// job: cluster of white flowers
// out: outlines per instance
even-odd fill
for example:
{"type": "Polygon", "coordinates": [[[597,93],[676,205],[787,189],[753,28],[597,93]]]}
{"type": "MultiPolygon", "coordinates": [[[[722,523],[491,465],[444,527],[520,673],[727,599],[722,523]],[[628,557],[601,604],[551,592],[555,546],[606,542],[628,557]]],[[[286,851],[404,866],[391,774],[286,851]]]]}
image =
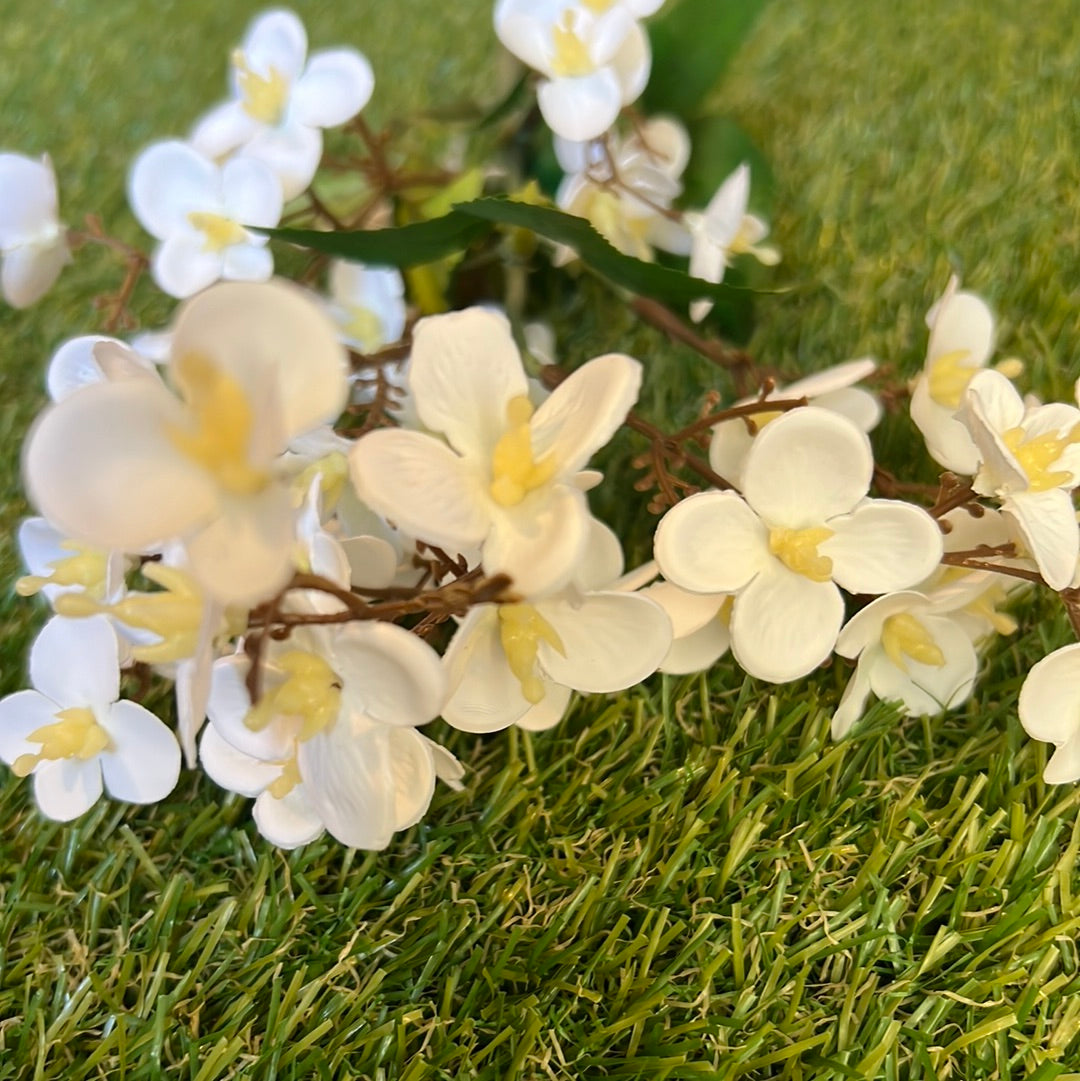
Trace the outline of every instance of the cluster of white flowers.
{"type": "MultiPolygon", "coordinates": [[[[565,374],[554,366],[551,335],[484,306],[409,320],[404,282],[397,270],[332,262],[327,297],[277,279],[263,234],[316,176],[324,129],[352,119],[370,98],[374,78],[362,55],[346,48],[308,54],[304,27],[289,11],[259,17],[232,58],[232,98],[198,122],[190,140],[158,143],[140,153],[129,176],[130,206],[157,243],[150,265],[157,286],[182,301],[167,330],[131,340],[93,334],[62,343],[47,368],[50,402],[27,436],[23,474],[37,512],[18,532],[26,569],[16,591],[43,597],[55,611],[30,651],[30,689],[0,700],[0,758],[32,783],[42,813],[64,821],[84,813],[103,793],[135,803],[162,800],[174,789],[183,757],[227,790],[253,798],[257,829],[274,844],[293,848],[327,832],[346,845],[380,850],[427,811],[438,779],[460,788],[465,771],[451,753],[418,730],[438,718],[466,733],[550,729],[566,715],[573,693],[618,693],[655,674],[705,671],[728,652],[748,674],[774,684],[802,678],[836,654],[856,663],[833,717],[833,736],[847,735],[874,694],[916,717],[959,706],[972,695],[984,643],[1017,627],[1001,607],[1014,589],[1039,581],[1072,603],[1080,594],[1080,538],[1072,492],[1080,485],[1080,408],[1021,397],[1010,381],[1023,367],[1009,358],[989,369],[995,327],[986,303],[952,283],[932,310],[926,366],[911,388],[911,412],[933,458],[949,470],[932,508],[893,498],[869,442],[883,407],[860,383],[876,370],[873,359],[853,360],[780,388],[774,381],[686,430],[709,440],[706,489],[668,498],[650,562],[627,572],[620,539],[591,513],[588,494],[602,479],[589,462],[628,419],[643,380],[639,360],[612,352],[565,374]],[[120,690],[152,673],[175,684],[175,731],[120,690]],[[395,393],[374,424],[353,425],[373,393],[352,371],[358,354],[395,393]],[[517,335],[551,376],[544,385],[528,376],[517,335]]],[[[651,118],[622,138],[611,126],[649,77],[649,42],[638,20],[661,6],[652,0],[498,0],[494,21],[501,40],[545,76],[537,96],[567,174],[556,199],[627,253],[648,261],[657,247],[690,257],[690,273],[716,283],[739,252],[775,263],[761,220],[748,213],[749,169],[740,165],[702,212],[673,210],[691,145],[677,119],[651,118]]],[[[51,284],[69,255],[49,163],[0,154],[0,238],[4,298],[28,305],[51,284]]],[[[1047,780],[1080,780],[1080,646],[1065,647],[1036,665],[1020,695],[1019,717],[1032,736],[1056,745],[1047,780]]]]}

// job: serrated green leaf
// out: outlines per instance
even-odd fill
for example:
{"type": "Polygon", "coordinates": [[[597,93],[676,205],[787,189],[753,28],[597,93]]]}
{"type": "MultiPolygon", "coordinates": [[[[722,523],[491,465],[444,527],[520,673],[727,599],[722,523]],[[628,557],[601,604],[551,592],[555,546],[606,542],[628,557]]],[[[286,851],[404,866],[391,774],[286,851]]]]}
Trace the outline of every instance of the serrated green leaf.
{"type": "Polygon", "coordinates": [[[769,0],[679,0],[647,24],[653,52],[652,74],[642,99],[648,112],[669,112],[687,120],[699,115],[710,92],[716,85],[769,0]]]}

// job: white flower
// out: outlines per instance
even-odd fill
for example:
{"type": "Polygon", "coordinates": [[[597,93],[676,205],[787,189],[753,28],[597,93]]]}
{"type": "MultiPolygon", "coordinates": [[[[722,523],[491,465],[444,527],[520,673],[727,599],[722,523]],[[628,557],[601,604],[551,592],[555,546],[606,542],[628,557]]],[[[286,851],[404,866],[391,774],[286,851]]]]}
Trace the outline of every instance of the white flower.
{"type": "Polygon", "coordinates": [[[975,294],[957,290],[958,280],[954,277],[926,317],[930,335],[925,364],[913,387],[910,408],[912,419],[924,437],[929,454],[945,468],[962,475],[971,476],[978,470],[979,453],[967,429],[956,416],[972,376],[985,366],[993,350],[995,330],[993,316],[984,301],[975,294]]]}
{"type": "Polygon", "coordinates": [[[593,360],[568,377],[535,412],[528,398],[528,384],[506,318],[492,311],[473,309],[423,319],[416,327],[408,382],[419,418],[429,432],[444,434],[447,442],[418,431],[380,429],[360,438],[349,456],[353,479],[361,499],[407,534],[455,553],[469,553],[481,547],[485,572],[510,574],[519,593],[533,596],[565,585],[586,548],[589,517],[581,485],[593,480],[582,472],[590,456],[610,439],[636,399],[641,377],[640,364],[631,358],[613,353],[593,360]]]}
{"type": "Polygon", "coordinates": [[[404,284],[400,271],[391,267],[370,267],[354,262],[336,260],[331,264],[329,276],[329,309],[332,317],[339,327],[342,341],[362,353],[371,354],[401,339],[406,324],[406,305],[404,297],[404,284]]]}
{"type": "Polygon", "coordinates": [[[857,667],[848,684],[832,720],[832,738],[840,740],[863,714],[866,701],[871,692],[882,700],[899,701],[905,716],[931,716],[964,703],[972,694],[978,663],[975,647],[965,629],[951,617],[952,612],[933,597],[906,590],[879,598],[855,615],[842,630],[835,646],[838,655],[858,659],[857,667]]]}
{"type": "MultiPolygon", "coordinates": [[[[750,168],[744,162],[721,184],[703,213],[686,213],[683,219],[692,236],[689,275],[711,283],[721,283],[732,256],[739,254],[750,254],[764,265],[773,266],[781,259],[778,250],[760,243],[768,235],[768,227],[762,219],[747,212],[750,189],[750,168]]],[[[698,323],[705,317],[714,305],[708,299],[691,302],[690,311],[692,319],[698,323]]]]}
{"type": "Polygon", "coordinates": [[[110,624],[100,616],[78,622],[55,616],[43,629],[30,650],[30,678],[34,689],[18,692],[0,701],[0,757],[20,776],[33,775],[35,800],[43,814],[58,821],[72,820],[93,806],[105,788],[113,798],[135,803],[153,803],[170,794],[179,776],[180,751],[172,732],[142,705],[119,698],[118,645],[110,624]]]}
{"type": "Polygon", "coordinates": [[[1024,729],[1031,738],[1054,744],[1055,750],[1043,773],[1043,779],[1050,784],[1072,783],[1080,779],[1080,644],[1072,644],[1054,651],[1033,666],[1021,687],[1018,703],[1019,719],[1024,729]]]}
{"type": "Polygon", "coordinates": [[[93,548],[66,537],[40,516],[23,520],[18,529],[18,544],[29,574],[15,581],[15,590],[21,596],[31,596],[41,592],[51,604],[59,596],[71,592],[85,592],[98,601],[115,600],[123,590],[127,561],[122,554],[93,548]]]}
{"type": "MultiPolygon", "coordinates": [[[[845,416],[868,434],[878,423],[883,412],[880,403],[873,393],[853,385],[871,374],[876,369],[876,362],[868,357],[842,363],[784,386],[778,386],[763,400],[797,399],[805,397],[813,405],[845,416]]],[[[739,490],[742,485],[743,463],[757,433],[782,413],[763,411],[749,418],[753,425],[753,432],[745,419],[737,418],[721,422],[713,427],[709,451],[710,467],[739,490]]],[[[743,405],[759,400],[759,396],[743,398],[734,404],[743,405]]]]}
{"type": "Polygon", "coordinates": [[[43,514],[66,534],[97,547],[134,552],[152,551],[172,540],[183,540],[191,573],[214,601],[251,604],[272,595],[290,577],[294,513],[289,483],[277,475],[277,459],[293,437],[338,415],[347,396],[345,358],[334,328],[320,309],[294,286],[223,284],[200,295],[180,309],[168,371],[180,394],[179,398],[153,379],[109,381],[85,387],[44,411],[29,437],[25,459],[26,485],[43,514]]]}
{"type": "Polygon", "coordinates": [[[558,206],[566,212],[584,218],[618,250],[644,260],[653,260],[655,247],[681,255],[690,254],[690,235],[684,226],[664,213],[683,190],[679,179],[689,158],[690,142],[684,126],[672,118],[660,117],[647,121],[625,141],[612,136],[609,159],[598,143],[578,144],[556,138],[556,152],[566,173],[555,198],[558,206]]]}
{"type": "Polygon", "coordinates": [[[940,560],[943,540],[936,524],[925,511],[904,502],[866,499],[874,465],[867,436],[843,416],[807,406],[775,420],[757,437],[744,465],[744,498],[730,492],[705,491],[684,500],[667,513],[656,530],[655,553],[662,574],[678,586],[699,593],[735,593],[731,622],[732,647],[737,661],[751,674],[774,683],[804,676],[829,656],[840,629],[845,607],[838,586],[856,594],[879,594],[909,587],[927,576],[940,560]]]}
{"type": "Polygon", "coordinates": [[[394,832],[416,823],[428,807],[440,771],[455,780],[453,767],[447,771],[447,755],[414,729],[436,717],[445,697],[445,680],[438,656],[422,640],[400,627],[384,623],[350,623],[340,628],[304,628],[271,650],[261,671],[262,695],[254,709],[245,684],[250,661],[239,655],[219,661],[214,667],[209,706],[210,724],[200,746],[207,772],[224,787],[256,798],[254,814],[261,833],[281,847],[293,847],[319,835],[324,828],[345,845],[368,849],[384,849],[394,832]]]}
{"type": "Polygon", "coordinates": [[[651,54],[647,36],[634,17],[637,11],[656,7],[651,4],[606,3],[595,0],[498,0],[494,12],[495,30],[502,44],[522,61],[545,76],[536,93],[544,120],[557,135],[576,142],[597,138],[613,124],[621,108],[637,99],[646,85],[651,68],[651,54]]]}
{"type": "Polygon", "coordinates": [[[451,692],[441,715],[454,727],[471,732],[493,732],[514,724],[532,731],[550,728],[563,717],[572,692],[611,693],[635,685],[654,673],[671,645],[671,623],[662,607],[644,595],[620,590],[618,580],[622,570],[622,549],[611,531],[593,519],[587,552],[570,587],[554,595],[510,604],[476,606],[464,617],[444,657],[451,692]]]}
{"type": "Polygon", "coordinates": [[[670,649],[659,666],[659,671],[676,676],[707,670],[729,650],[731,642],[730,633],[731,595],[694,593],[662,580],[642,589],[642,594],[660,605],[671,620],[673,631],[673,638],[670,649]]]}
{"type": "Polygon", "coordinates": [[[959,415],[978,449],[979,469],[971,485],[978,494],[999,499],[1002,511],[1018,531],[1018,538],[1034,559],[1044,579],[1051,589],[1064,589],[1072,581],[1080,551],[1080,537],[1071,492],[1080,482],[1080,409],[1063,403],[1027,406],[1005,375],[987,369],[971,377],[959,415]]]}
{"type": "Polygon", "coordinates": [[[322,158],[322,130],[344,124],[358,114],[369,101],[375,84],[371,66],[363,55],[350,47],[318,51],[307,57],[307,35],[301,20],[289,10],[270,10],[252,21],[242,44],[232,55],[231,81],[233,98],[205,114],[192,132],[191,143],[204,155],[217,160],[240,148],[244,155],[263,161],[279,177],[286,199],[291,199],[308,187],[322,158]]]}
{"type": "Polygon", "coordinates": [[[50,399],[59,401],[85,386],[110,380],[133,378],[159,378],[153,361],[117,339],[100,335],[87,335],[66,340],[54,353],[47,368],[46,383],[50,399]]]}
{"type": "Polygon", "coordinates": [[[275,227],[282,213],[282,190],[276,177],[266,165],[250,157],[237,157],[219,166],[182,141],[169,141],[150,145],[135,159],[129,176],[128,197],[133,212],[145,229],[160,242],[154,252],[150,271],[162,291],[179,298],[189,297],[220,279],[254,281],[264,281],[272,275],[273,261],[265,236],[251,232],[243,226],[275,227]]]}
{"type": "Polygon", "coordinates": [[[33,304],[48,291],[69,259],[66,233],[58,218],[58,199],[55,175],[48,155],[37,161],[18,154],[2,153],[0,157],[0,294],[13,307],[24,308],[33,304]]]}

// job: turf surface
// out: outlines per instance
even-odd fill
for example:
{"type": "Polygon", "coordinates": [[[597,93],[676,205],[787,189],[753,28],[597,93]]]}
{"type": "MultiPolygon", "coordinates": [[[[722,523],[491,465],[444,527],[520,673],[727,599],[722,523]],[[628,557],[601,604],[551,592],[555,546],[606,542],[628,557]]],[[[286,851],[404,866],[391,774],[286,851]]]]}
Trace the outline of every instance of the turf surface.
{"type": "MultiPolygon", "coordinates": [[[[286,856],[255,835],[246,804],[191,776],[154,810],[102,804],[72,827],[44,823],[32,810],[25,785],[6,776],[0,792],[0,1078],[485,1078],[956,1079],[960,1081],[1080,1080],[1078,794],[1040,783],[1044,749],[1025,740],[1011,708],[1026,667],[1067,633],[1050,603],[1030,608],[1027,633],[995,652],[975,701],[946,719],[906,723],[878,707],[848,742],[830,744],[826,725],[846,673],[837,668],[803,684],[773,690],[722,670],[709,679],[662,679],[616,700],[583,700],[556,734],[449,738],[471,771],[466,793],[439,793],[426,821],[376,856],[320,842],[286,856]]],[[[792,291],[762,304],[755,353],[793,372],[872,352],[907,373],[922,361],[924,311],[954,268],[1002,312],[1002,348],[1024,357],[1040,390],[1067,396],[1076,371],[1080,132],[1075,84],[1080,38],[1073,0],[789,1],[772,7],[715,100],[755,134],[776,170],[776,229],[792,291]]],[[[132,153],[151,138],[179,131],[218,96],[225,54],[257,5],[187,0],[155,4],[3,1],[0,5],[0,147],[54,155],[68,222],[90,210],[123,221],[123,173],[132,153]]],[[[368,51],[379,77],[374,117],[486,89],[493,48],[486,3],[296,3],[317,46],[348,39],[368,51]]],[[[96,253],[69,270],[57,291],[29,315],[0,312],[0,422],[5,522],[23,513],[15,467],[21,435],[40,402],[41,368],[52,345],[90,325],[89,297],[113,271],[96,253]]],[[[702,367],[621,316],[589,285],[561,322],[571,359],[622,346],[651,364],[650,400],[672,411],[702,367]]],[[[20,687],[33,605],[0,598],[3,690],[20,687]]],[[[886,459],[903,466],[911,435],[899,417],[881,435],[886,459]]],[[[146,292],[140,311],[151,325],[168,310],[146,292]]],[[[16,560],[5,539],[0,568],[10,581],[16,560]]]]}

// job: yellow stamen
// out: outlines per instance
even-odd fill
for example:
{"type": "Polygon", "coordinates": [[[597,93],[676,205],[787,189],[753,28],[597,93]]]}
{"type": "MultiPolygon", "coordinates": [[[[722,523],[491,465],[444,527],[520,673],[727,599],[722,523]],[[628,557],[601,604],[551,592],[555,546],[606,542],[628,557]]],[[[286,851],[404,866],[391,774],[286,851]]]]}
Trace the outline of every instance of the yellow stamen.
{"type": "Polygon", "coordinates": [[[548,482],[555,473],[555,462],[550,456],[536,463],[533,456],[529,421],[533,412],[532,404],[525,395],[512,398],[507,407],[508,429],[499,439],[492,453],[492,479],[489,489],[491,497],[502,507],[515,506],[523,500],[526,494],[548,482]]]}
{"type": "Polygon", "coordinates": [[[283,116],[289,93],[289,81],[272,65],[268,76],[261,76],[251,69],[242,51],[238,50],[232,56],[233,65],[236,70],[244,111],[258,122],[269,125],[277,125],[283,116]]]}
{"type": "Polygon", "coordinates": [[[244,722],[253,731],[263,730],[275,717],[297,718],[302,723],[297,739],[305,740],[332,725],[337,718],[341,702],[341,682],[324,658],[306,651],[292,650],[275,659],[275,666],[286,674],[284,681],[264,693],[257,704],[250,709],[244,722]]]}
{"type": "Polygon", "coordinates": [[[41,750],[36,754],[25,754],[18,757],[12,765],[13,772],[18,776],[24,777],[31,773],[37,764],[44,760],[56,760],[73,758],[85,761],[93,758],[111,746],[111,741],[106,731],[98,723],[92,710],[87,707],[73,707],[59,711],[56,715],[58,722],[38,728],[26,737],[27,741],[41,744],[41,750]]]}
{"type": "Polygon", "coordinates": [[[961,349],[949,352],[940,356],[931,364],[928,376],[928,389],[931,397],[938,405],[950,410],[957,410],[969,383],[979,367],[970,362],[970,351],[961,349]]]}
{"type": "Polygon", "coordinates": [[[201,354],[186,354],[175,365],[177,385],[188,404],[194,430],[185,430],[177,426],[167,426],[166,434],[175,447],[188,458],[207,469],[227,492],[237,495],[253,495],[262,490],[269,480],[267,472],[252,467],[249,461],[249,446],[254,423],[254,412],[245,391],[237,381],[201,354]]]}
{"type": "Polygon", "coordinates": [[[1067,471],[1053,471],[1049,468],[1057,462],[1068,446],[1080,443],[1080,424],[1076,424],[1065,436],[1055,436],[1051,431],[1029,438],[1022,427],[1015,427],[1002,433],[1002,440],[1015,457],[1028,479],[1028,490],[1032,492],[1047,491],[1072,481],[1072,474],[1067,471]]]}
{"type": "Polygon", "coordinates": [[[344,333],[360,343],[365,352],[374,353],[386,344],[381,318],[371,309],[361,305],[347,305],[346,310],[350,320],[343,325],[344,333]]]}
{"type": "Polygon", "coordinates": [[[966,606],[965,610],[987,621],[995,632],[1002,635],[1012,635],[1017,629],[1019,623],[1009,614],[998,610],[997,605],[1005,602],[1009,598],[1006,590],[1001,584],[994,584],[986,589],[977,599],[966,606]]]}
{"type": "Polygon", "coordinates": [[[201,211],[193,211],[188,213],[187,217],[192,226],[203,234],[205,252],[219,253],[229,247],[246,241],[248,236],[246,230],[236,222],[222,215],[201,211]]]}
{"type": "Polygon", "coordinates": [[[1002,360],[994,365],[994,370],[1012,380],[1020,377],[1025,372],[1025,364],[1021,359],[1014,357],[1010,357],[1002,360]]]}
{"type": "Polygon", "coordinates": [[[54,606],[57,613],[73,619],[96,614],[109,614],[128,627],[148,631],[161,639],[153,644],[135,646],[132,657],[139,662],[154,664],[175,662],[193,656],[197,648],[204,603],[200,588],[185,571],[159,563],[149,562],[142,567],[142,575],[163,588],[158,592],[131,592],[114,604],[101,604],[84,594],[67,594],[57,598],[54,606]]]}
{"type": "Polygon", "coordinates": [[[596,14],[603,14],[610,10],[614,7],[616,0],[582,0],[584,6],[588,9],[596,14]]]}
{"type": "Polygon", "coordinates": [[[644,217],[633,217],[625,213],[620,198],[612,192],[598,189],[589,198],[585,216],[599,233],[618,250],[644,261],[653,261],[654,253],[646,238],[649,230],[649,219],[644,217]]]}
{"type": "Polygon", "coordinates": [[[65,540],[59,546],[76,554],[49,562],[48,566],[53,573],[46,576],[27,575],[16,580],[15,589],[18,595],[25,597],[34,595],[46,585],[65,586],[80,586],[93,597],[100,599],[105,595],[108,560],[106,552],[83,545],[73,540],[65,540]]]}
{"type": "Polygon", "coordinates": [[[328,512],[335,507],[343,494],[348,477],[348,461],[344,454],[334,451],[310,463],[295,479],[294,485],[302,494],[306,495],[315,477],[319,477],[323,510],[328,512]]]}
{"type": "Polygon", "coordinates": [[[281,774],[268,786],[267,790],[274,799],[282,799],[292,791],[302,780],[300,773],[297,759],[295,755],[283,764],[281,774]]]}
{"type": "Polygon", "coordinates": [[[533,705],[543,700],[545,693],[543,682],[537,671],[537,658],[540,641],[544,641],[564,657],[565,649],[557,633],[551,625],[533,606],[526,604],[508,604],[500,606],[498,611],[500,640],[511,670],[520,683],[523,695],[533,705]]]}
{"type": "Polygon", "coordinates": [[[770,530],[769,541],[769,550],[791,570],[813,581],[822,582],[830,581],[832,576],[832,559],[817,552],[818,545],[834,535],[832,530],[822,527],[797,530],[776,528],[770,530]]]}
{"type": "Polygon", "coordinates": [[[592,74],[597,69],[589,54],[588,48],[578,35],[575,28],[576,20],[573,11],[567,10],[563,16],[562,22],[552,28],[554,55],[551,65],[553,74],[559,77],[578,77],[592,74]]]}
{"type": "Polygon", "coordinates": [[[910,613],[901,613],[888,617],[884,622],[881,638],[883,648],[894,665],[904,671],[908,671],[906,658],[925,665],[940,667],[946,663],[944,655],[925,626],[910,613]]]}

